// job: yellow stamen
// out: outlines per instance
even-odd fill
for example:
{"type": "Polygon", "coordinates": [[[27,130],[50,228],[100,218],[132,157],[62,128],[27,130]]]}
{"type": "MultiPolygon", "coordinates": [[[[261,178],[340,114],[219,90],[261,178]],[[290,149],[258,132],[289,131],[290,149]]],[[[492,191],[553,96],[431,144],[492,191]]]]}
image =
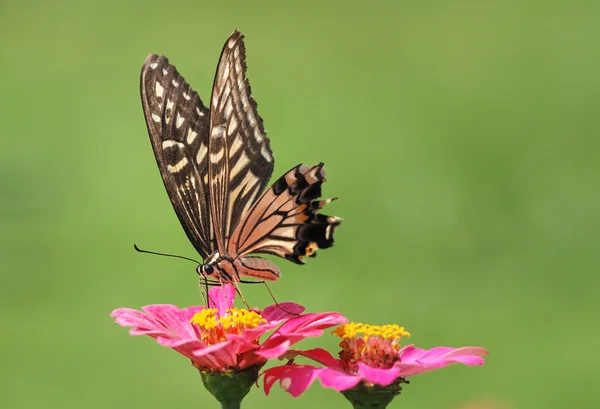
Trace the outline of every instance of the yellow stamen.
{"type": "Polygon", "coordinates": [[[399,340],[404,336],[410,337],[410,333],[398,325],[386,325],[380,326],[357,323],[351,323],[338,326],[332,333],[341,338],[340,346],[343,350],[339,353],[341,366],[351,372],[357,371],[357,363],[362,362],[370,365],[374,367],[389,368],[397,361],[399,360],[398,353],[400,349],[399,340]]]}
{"type": "Polygon", "coordinates": [[[225,340],[228,334],[242,334],[244,330],[258,327],[260,324],[268,322],[262,316],[254,311],[249,311],[245,309],[229,308],[224,316],[218,316],[218,310],[206,308],[193,316],[190,321],[200,329],[201,337],[203,341],[209,344],[217,343],[225,340]]]}
{"type": "Polygon", "coordinates": [[[359,323],[349,323],[338,326],[332,333],[341,338],[356,338],[358,334],[364,334],[364,340],[366,341],[371,337],[379,337],[391,341],[395,339],[399,339],[403,336],[410,337],[410,333],[403,328],[395,324],[391,325],[375,326],[359,323]]]}

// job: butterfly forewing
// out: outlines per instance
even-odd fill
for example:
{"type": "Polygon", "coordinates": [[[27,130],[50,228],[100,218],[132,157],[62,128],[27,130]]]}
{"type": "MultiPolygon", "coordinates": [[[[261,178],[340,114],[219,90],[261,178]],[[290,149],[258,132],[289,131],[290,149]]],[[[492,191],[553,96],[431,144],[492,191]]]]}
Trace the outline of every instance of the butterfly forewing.
{"type": "Polygon", "coordinates": [[[141,93],[144,112],[153,149],[163,181],[177,215],[189,239],[202,257],[206,258],[211,254],[214,247],[214,235],[209,214],[208,161],[209,111],[196,93],[165,57],[151,54],[144,63],[141,74],[141,93]]]}
{"type": "Polygon", "coordinates": [[[264,189],[270,178],[273,168],[273,155],[263,126],[263,122],[257,111],[257,106],[251,94],[250,86],[246,76],[245,49],[242,35],[236,31],[230,36],[223,49],[214,81],[211,102],[209,155],[210,203],[211,215],[220,254],[226,254],[231,233],[245,215],[264,189]]]}

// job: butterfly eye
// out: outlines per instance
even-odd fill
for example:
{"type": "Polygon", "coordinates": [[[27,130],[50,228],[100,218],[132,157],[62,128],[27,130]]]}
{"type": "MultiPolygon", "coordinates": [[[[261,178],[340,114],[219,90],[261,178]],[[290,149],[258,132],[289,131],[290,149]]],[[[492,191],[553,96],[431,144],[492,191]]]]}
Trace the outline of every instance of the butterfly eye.
{"type": "Polygon", "coordinates": [[[214,272],[214,267],[210,264],[206,264],[202,266],[202,269],[205,274],[208,275],[208,276],[213,274],[214,272]]]}

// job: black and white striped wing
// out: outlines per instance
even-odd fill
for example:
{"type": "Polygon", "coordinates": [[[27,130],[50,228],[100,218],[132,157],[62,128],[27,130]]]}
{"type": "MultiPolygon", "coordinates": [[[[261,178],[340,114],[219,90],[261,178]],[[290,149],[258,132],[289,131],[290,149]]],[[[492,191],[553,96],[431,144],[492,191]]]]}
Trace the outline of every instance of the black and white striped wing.
{"type": "Polygon", "coordinates": [[[214,234],[211,225],[209,209],[208,166],[209,111],[197,94],[164,56],[152,54],[146,59],[141,72],[141,96],[147,126],[153,149],[163,181],[175,211],[189,239],[201,256],[205,259],[211,254],[214,247],[214,234]]]}
{"type": "Polygon", "coordinates": [[[209,149],[210,209],[218,248],[221,255],[227,254],[228,242],[232,232],[262,192],[269,180],[273,169],[274,158],[263,126],[263,122],[257,111],[257,105],[252,96],[249,83],[246,77],[245,48],[242,34],[235,30],[225,44],[221,54],[214,82],[211,100],[209,149]]]}

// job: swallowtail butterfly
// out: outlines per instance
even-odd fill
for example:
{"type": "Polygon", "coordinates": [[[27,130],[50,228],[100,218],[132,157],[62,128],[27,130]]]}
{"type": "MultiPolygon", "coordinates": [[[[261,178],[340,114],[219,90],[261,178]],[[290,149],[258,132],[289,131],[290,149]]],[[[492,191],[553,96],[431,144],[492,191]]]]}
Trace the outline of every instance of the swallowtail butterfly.
{"type": "Polygon", "coordinates": [[[274,157],[246,77],[245,48],[242,34],[235,30],[224,45],[214,80],[209,108],[164,56],[152,54],[147,57],[141,72],[141,97],[147,126],[156,160],[165,186],[175,211],[189,239],[204,261],[196,268],[199,275],[222,283],[239,281],[242,276],[273,281],[278,279],[280,271],[271,261],[250,254],[269,254],[278,256],[299,264],[304,264],[303,256],[314,256],[316,250],[332,247],[334,230],[342,222],[340,218],[316,213],[334,199],[318,200],[325,177],[324,163],[313,166],[298,164],[278,179],[263,193],[274,168],[274,157]]]}

